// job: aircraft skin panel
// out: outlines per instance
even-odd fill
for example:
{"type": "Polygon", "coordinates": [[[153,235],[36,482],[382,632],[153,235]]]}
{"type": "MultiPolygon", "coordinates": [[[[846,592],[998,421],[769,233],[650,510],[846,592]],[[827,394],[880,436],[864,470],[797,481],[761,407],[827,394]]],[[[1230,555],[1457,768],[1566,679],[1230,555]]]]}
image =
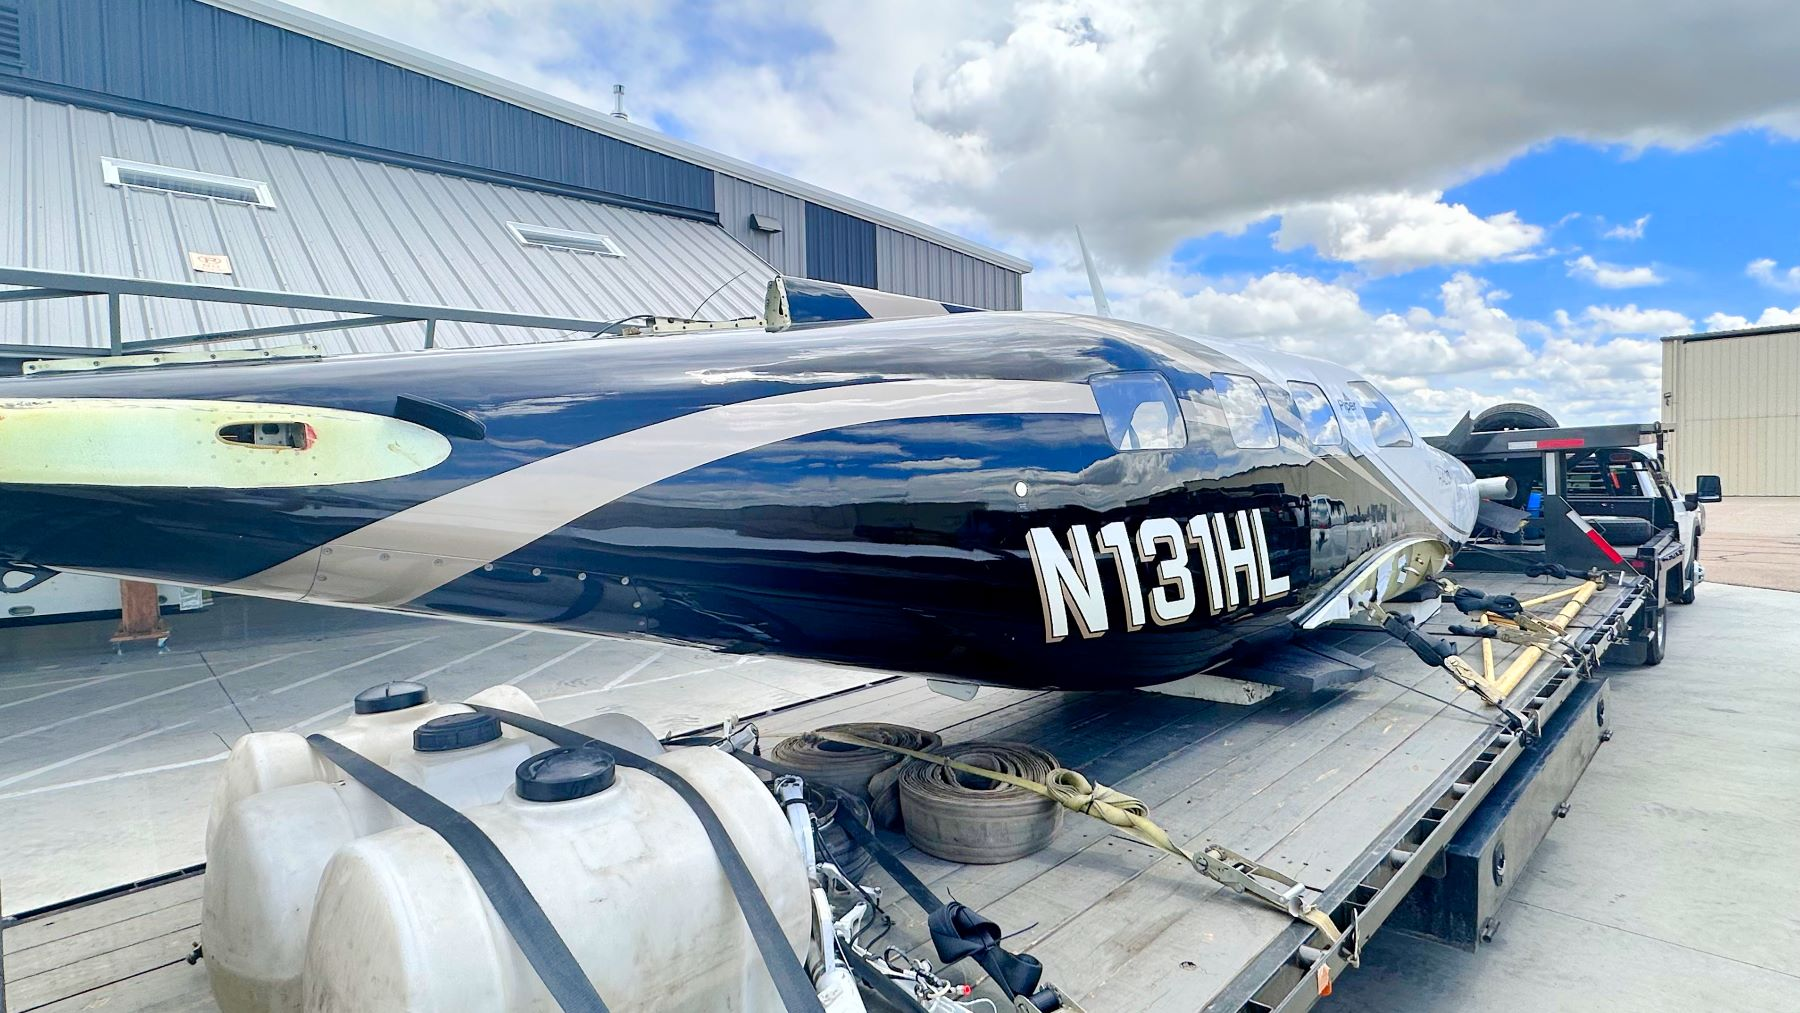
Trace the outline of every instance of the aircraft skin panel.
{"type": "Polygon", "coordinates": [[[1226,424],[1214,375],[1315,383],[1343,403],[1354,374],[1313,360],[1189,339],[1117,321],[1049,314],[970,313],[768,333],[727,332],[209,368],[127,370],[0,381],[0,399],[145,398],[297,405],[390,416],[400,395],[431,399],[482,421],[485,439],[454,438],[447,460],[410,476],[296,488],[183,488],[178,475],[153,488],[14,484],[0,463],[0,559],[327,603],[778,654],[1006,685],[1121,689],[1189,675],[1254,629],[1285,620],[1358,559],[1404,538],[1460,542],[1466,469],[1429,447],[1377,448],[1362,417],[1340,409],[1344,441],[1316,448],[1278,411],[1271,444],[1243,450],[1226,424]],[[1124,438],[1092,378],[1160,376],[1178,415],[1143,449],[1136,416],[1124,438]]]}
{"type": "MultiPolygon", "coordinates": [[[[771,651],[869,665],[868,642],[882,643],[884,667],[1013,685],[1094,689],[1156,683],[1187,674],[1231,645],[1244,621],[1306,603],[1324,580],[1385,541],[1430,529],[1421,515],[1407,522],[1401,497],[1352,473],[1283,463],[1208,482],[1184,479],[1186,450],[1118,455],[1095,417],[987,415],[874,423],[782,442],[695,469],[614,502],[560,531],[411,603],[411,608],[616,636],[665,638],[739,651],[771,651]],[[1124,523],[1135,536],[1157,521],[1182,527],[1194,517],[1234,519],[1239,511],[1260,512],[1271,574],[1287,583],[1290,594],[1251,601],[1237,573],[1238,603],[1207,587],[1206,546],[1182,539],[1193,607],[1180,621],[1132,624],[1116,561],[1095,560],[1105,628],[1049,640],[1028,539],[1034,528],[1061,534],[1081,524],[1092,538],[1110,523],[1124,523]],[[1311,488],[1353,505],[1313,527],[1299,490],[1311,488]],[[515,612],[495,615],[496,583],[512,588],[515,612]]],[[[1133,559],[1141,600],[1147,601],[1169,551],[1133,559]]]]}

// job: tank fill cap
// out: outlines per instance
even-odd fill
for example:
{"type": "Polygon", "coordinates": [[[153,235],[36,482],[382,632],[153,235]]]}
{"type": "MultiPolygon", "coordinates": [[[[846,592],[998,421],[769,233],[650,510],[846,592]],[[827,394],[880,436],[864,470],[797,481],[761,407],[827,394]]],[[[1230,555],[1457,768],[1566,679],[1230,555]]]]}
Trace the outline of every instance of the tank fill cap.
{"type": "Polygon", "coordinates": [[[435,752],[462,749],[497,740],[501,735],[500,722],[493,715],[474,712],[446,715],[431,719],[413,730],[413,749],[422,752],[435,752]]]}
{"type": "Polygon", "coordinates": [[[386,713],[422,705],[430,701],[429,691],[423,684],[409,681],[391,681],[362,690],[354,697],[354,711],[358,714],[386,713]]]}
{"type": "Polygon", "coordinates": [[[520,764],[515,773],[515,789],[520,798],[535,802],[559,802],[586,797],[603,791],[614,783],[615,775],[615,762],[612,754],[597,744],[590,743],[579,746],[554,748],[538,754],[520,764]]]}

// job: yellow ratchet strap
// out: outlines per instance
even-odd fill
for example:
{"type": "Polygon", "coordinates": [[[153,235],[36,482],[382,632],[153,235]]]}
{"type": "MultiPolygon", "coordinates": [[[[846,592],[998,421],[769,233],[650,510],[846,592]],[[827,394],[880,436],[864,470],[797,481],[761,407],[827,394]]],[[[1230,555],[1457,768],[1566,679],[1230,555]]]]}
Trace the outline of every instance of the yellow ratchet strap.
{"type": "Polygon", "coordinates": [[[837,732],[817,731],[801,733],[856,746],[883,750],[1025,789],[1074,811],[1104,821],[1127,832],[1144,843],[1182,858],[1205,876],[1237,892],[1244,893],[1319,929],[1334,947],[1344,936],[1329,916],[1304,896],[1305,885],[1282,873],[1214,843],[1206,845],[1197,853],[1191,853],[1173,841],[1165,830],[1149,818],[1149,807],[1141,800],[1088,779],[1078,771],[1065,768],[1052,769],[1043,783],[979,767],[939,755],[905,748],[837,732]]]}

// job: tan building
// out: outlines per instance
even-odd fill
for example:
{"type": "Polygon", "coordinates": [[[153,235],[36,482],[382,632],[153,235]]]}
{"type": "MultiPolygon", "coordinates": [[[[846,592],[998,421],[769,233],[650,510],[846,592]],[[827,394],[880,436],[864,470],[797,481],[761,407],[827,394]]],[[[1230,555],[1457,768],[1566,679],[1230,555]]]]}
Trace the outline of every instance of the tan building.
{"type": "Polygon", "coordinates": [[[1670,465],[1678,488],[1691,491],[1696,474],[1719,474],[1727,496],[1800,496],[1800,324],[1664,337],[1661,420],[1676,427],[1669,444],[1670,465]]]}

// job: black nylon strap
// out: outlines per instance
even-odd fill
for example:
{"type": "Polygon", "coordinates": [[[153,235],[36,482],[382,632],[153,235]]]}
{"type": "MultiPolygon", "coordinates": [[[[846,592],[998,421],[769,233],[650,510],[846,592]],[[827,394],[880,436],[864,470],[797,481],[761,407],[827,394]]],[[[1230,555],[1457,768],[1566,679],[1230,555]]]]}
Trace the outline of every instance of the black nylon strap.
{"type": "Polygon", "coordinates": [[[607,1007],[525,883],[493,842],[473,822],[440,800],[327,736],[315,733],[306,738],[314,750],[415,823],[435,832],[448,843],[476,879],[512,937],[564,1013],[607,1013],[607,1007]]]}
{"type": "Polygon", "coordinates": [[[727,831],[706,799],[686,780],[668,768],[620,746],[542,720],[491,707],[468,704],[476,710],[561,746],[577,746],[592,742],[612,753],[617,764],[649,773],[676,792],[698,817],[719,859],[756,944],[783,1003],[790,1013],[824,1013],[823,1007],[799,957],[786,945],[786,934],[727,831]]]}
{"type": "MultiPolygon", "coordinates": [[[[1000,946],[999,926],[957,901],[943,902],[877,836],[854,820],[844,820],[840,824],[855,843],[864,848],[898,885],[925,911],[934,946],[943,965],[966,957],[972,958],[1011,999],[1024,995],[1041,1010],[1053,1010],[1061,1006],[1055,992],[1049,989],[1037,990],[1042,976],[1042,963],[1029,954],[1014,954],[1000,946]]],[[[804,775],[760,757],[734,752],[735,757],[748,765],[773,774],[804,775]]],[[[815,785],[845,799],[853,796],[839,788],[817,781],[815,785]]]]}

